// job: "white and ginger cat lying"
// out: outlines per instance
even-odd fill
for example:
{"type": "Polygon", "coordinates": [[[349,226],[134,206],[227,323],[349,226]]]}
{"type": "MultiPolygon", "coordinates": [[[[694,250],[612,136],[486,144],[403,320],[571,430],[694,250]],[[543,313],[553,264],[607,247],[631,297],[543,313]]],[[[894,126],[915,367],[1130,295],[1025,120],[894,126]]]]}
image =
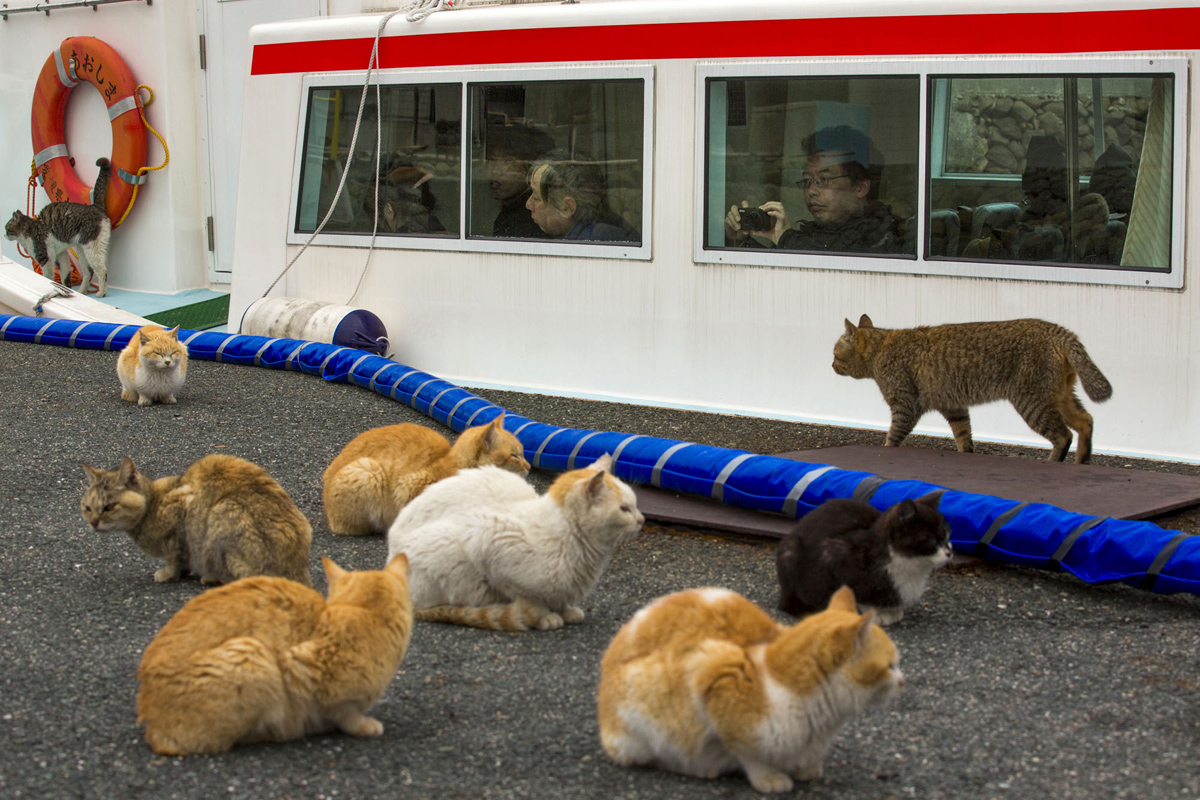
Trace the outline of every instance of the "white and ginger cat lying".
{"type": "Polygon", "coordinates": [[[788,627],[778,624],[752,602],[726,589],[700,588],[661,597],[636,613],[614,638],[602,659],[598,703],[601,744],[617,765],[648,765],[708,779],[741,769],[756,790],[766,793],[791,791],[794,781],[820,778],[823,760],[835,734],[854,715],[895,695],[903,684],[895,647],[871,614],[858,615],[853,591],[844,587],[833,596],[827,609],[788,627]]]}
{"type": "Polygon", "coordinates": [[[126,531],[143,553],[166,559],[166,566],[154,572],[156,582],[177,580],[185,570],[200,577],[203,583],[222,583],[257,575],[275,575],[310,585],[309,562],[312,527],[285,491],[262,467],[233,456],[211,453],[192,464],[182,475],[153,480],[140,472],[127,456],[116,470],[108,471],[82,465],[90,480],[81,500],[81,513],[90,526],[99,532],[126,531]]]}
{"type": "Polygon", "coordinates": [[[158,325],[148,325],[139,329],[122,350],[118,359],[117,372],[122,388],[121,398],[145,406],[157,401],[166,404],[176,404],[175,395],[185,383],[188,356],[186,347],[178,341],[178,326],[166,331],[158,325]]]}
{"type": "Polygon", "coordinates": [[[353,736],[381,736],[383,724],[364,714],[379,700],[392,680],[408,648],[412,625],[407,560],[400,554],[382,571],[346,572],[326,557],[323,561],[329,584],[328,600],[315,591],[283,578],[258,577],[241,580],[194,597],[163,627],[145,651],[139,670],[138,721],[146,723],[145,738],[154,751],[165,756],[224,752],[236,744],[290,740],[335,728],[353,736]]]}
{"type": "Polygon", "coordinates": [[[528,473],[530,466],[523,456],[523,449],[518,439],[504,428],[502,414],[489,423],[467,429],[458,437],[453,446],[441,434],[422,425],[406,423],[375,428],[362,433],[351,440],[325,471],[323,479],[323,499],[329,526],[334,533],[346,535],[380,534],[386,532],[400,510],[430,485],[464,469],[489,465],[497,466],[523,476],[528,473]]]}
{"type": "Polygon", "coordinates": [[[523,478],[493,466],[467,470],[431,486],[401,511],[388,534],[389,558],[402,551],[408,555],[412,570],[411,582],[416,619],[511,631],[559,629],[566,623],[581,623],[585,615],[578,605],[595,584],[620,544],[640,531],[645,517],[637,510],[634,490],[611,474],[612,460],[607,454],[586,468],[563,473],[542,497],[523,478]]]}

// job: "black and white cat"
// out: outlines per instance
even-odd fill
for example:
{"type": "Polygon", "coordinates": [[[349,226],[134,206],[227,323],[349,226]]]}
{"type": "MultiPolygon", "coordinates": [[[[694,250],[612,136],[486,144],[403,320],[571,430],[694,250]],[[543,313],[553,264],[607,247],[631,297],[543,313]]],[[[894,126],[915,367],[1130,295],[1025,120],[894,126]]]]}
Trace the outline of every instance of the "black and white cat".
{"type": "Polygon", "coordinates": [[[105,296],[107,287],[107,253],[112,225],[105,209],[105,200],[111,169],[110,159],[100,158],[96,162],[100,169],[93,192],[93,204],[87,204],[64,201],[51,202],[43,207],[35,219],[17,210],[6,224],[5,235],[9,240],[18,241],[42,267],[45,276],[53,279],[56,264],[64,284],[68,282],[71,269],[69,250],[76,247],[82,279],[81,291],[86,292],[94,272],[98,287],[97,296],[105,296]]]}
{"type": "Polygon", "coordinates": [[[781,589],[779,608],[798,617],[823,610],[835,592],[843,585],[851,587],[861,608],[874,607],[880,623],[886,625],[900,621],[906,608],[919,602],[931,573],[948,562],[952,554],[949,526],[937,509],[939,496],[935,494],[900,502],[882,513],[866,503],[847,499],[831,499],[804,516],[779,543],[775,557],[781,589]]]}

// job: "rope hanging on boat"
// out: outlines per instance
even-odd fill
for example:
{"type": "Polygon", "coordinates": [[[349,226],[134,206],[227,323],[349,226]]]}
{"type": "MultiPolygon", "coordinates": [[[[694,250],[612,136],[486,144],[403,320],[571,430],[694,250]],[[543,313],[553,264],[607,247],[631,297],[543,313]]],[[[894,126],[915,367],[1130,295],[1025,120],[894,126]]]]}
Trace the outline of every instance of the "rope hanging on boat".
{"type": "MultiPolygon", "coordinates": [[[[136,177],[140,178],[149,171],[156,171],[165,168],[169,163],[170,158],[169,149],[163,137],[149,124],[144,111],[144,106],[150,105],[154,99],[154,94],[151,87],[140,83],[135,89],[134,95],[138,111],[143,124],[158,140],[164,149],[165,159],[161,165],[154,167],[141,166],[138,170],[136,177]],[[140,89],[146,89],[149,93],[149,98],[143,103],[140,96],[140,89]]],[[[119,226],[125,220],[132,208],[142,181],[137,181],[133,187],[133,192],[126,210],[116,224],[119,226]]]]}
{"type": "MultiPolygon", "coordinates": [[[[347,160],[334,196],[331,201],[326,215],[301,248],[263,293],[261,297],[266,297],[286,274],[321,232],[331,217],[344,188],[349,172],[349,166],[354,154],[356,141],[359,133],[368,89],[370,85],[372,71],[378,67],[378,49],[383,30],[390,20],[406,9],[399,9],[384,16],[378,26],[366,73],[352,137],[347,153],[347,160]]],[[[381,115],[377,113],[377,128],[375,200],[373,229],[366,260],[354,292],[346,303],[348,305],[357,294],[370,262],[378,227],[378,180],[381,152],[381,115]]],[[[379,84],[377,79],[376,84],[376,97],[377,109],[380,105],[379,84]]]]}
{"type": "Polygon", "coordinates": [[[458,0],[457,4],[454,0],[413,0],[401,9],[408,11],[406,20],[410,22],[419,22],[435,12],[446,10],[454,10],[467,4],[468,0],[458,0]]]}

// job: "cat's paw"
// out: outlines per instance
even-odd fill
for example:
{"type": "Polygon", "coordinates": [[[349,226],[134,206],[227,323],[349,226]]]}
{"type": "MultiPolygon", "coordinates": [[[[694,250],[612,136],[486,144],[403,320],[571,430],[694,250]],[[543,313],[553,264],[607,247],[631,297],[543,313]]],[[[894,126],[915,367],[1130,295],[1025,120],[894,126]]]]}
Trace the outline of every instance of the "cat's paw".
{"type": "Polygon", "coordinates": [[[903,617],[904,613],[904,608],[898,607],[879,608],[875,607],[876,618],[879,625],[884,626],[888,626],[900,621],[903,617]]]}
{"type": "Polygon", "coordinates": [[[164,404],[175,404],[177,401],[173,394],[167,396],[160,401],[164,404]]]}
{"type": "Polygon", "coordinates": [[[147,395],[139,395],[138,400],[138,406],[147,406],[151,405],[153,401],[151,397],[147,395]]]}
{"type": "Polygon", "coordinates": [[[384,727],[382,723],[373,717],[362,716],[357,719],[345,724],[339,726],[346,734],[359,737],[377,737],[382,735],[384,727]]]}
{"type": "Polygon", "coordinates": [[[582,622],[585,618],[585,614],[582,609],[575,606],[568,606],[561,615],[564,622],[570,624],[577,624],[582,622]]]}
{"type": "Polygon", "coordinates": [[[123,389],[121,393],[121,400],[133,402],[138,400],[138,395],[135,391],[127,389],[123,389]]]}
{"type": "Polygon", "coordinates": [[[767,794],[788,792],[792,790],[794,785],[792,778],[781,772],[767,771],[748,776],[753,787],[761,793],[767,794]]]}
{"type": "Polygon", "coordinates": [[[821,778],[823,774],[823,765],[820,763],[809,767],[799,769],[793,772],[792,776],[795,780],[802,781],[812,781],[821,778]]]}
{"type": "Polygon", "coordinates": [[[540,618],[537,622],[537,629],[543,631],[557,630],[563,627],[564,623],[564,617],[554,612],[550,612],[540,618]]]}
{"type": "Polygon", "coordinates": [[[154,572],[154,578],[156,582],[169,582],[179,579],[179,573],[180,572],[170,567],[164,567],[154,572]]]}
{"type": "Polygon", "coordinates": [[[205,575],[200,578],[201,584],[206,585],[217,585],[222,583],[221,579],[214,577],[205,575]]]}

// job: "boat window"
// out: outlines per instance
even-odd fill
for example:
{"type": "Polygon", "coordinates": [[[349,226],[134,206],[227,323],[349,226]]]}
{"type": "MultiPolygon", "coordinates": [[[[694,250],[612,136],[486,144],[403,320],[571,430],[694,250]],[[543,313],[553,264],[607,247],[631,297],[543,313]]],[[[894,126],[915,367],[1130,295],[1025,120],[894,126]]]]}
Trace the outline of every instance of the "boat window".
{"type": "Polygon", "coordinates": [[[470,120],[470,161],[467,234],[469,238],[601,244],[636,244],[642,241],[643,212],[644,80],[637,79],[531,81],[471,84],[469,88],[470,120]]]}
{"type": "Polygon", "coordinates": [[[1170,270],[1172,242],[1173,118],[1174,77],[1169,74],[1097,75],[967,75],[934,77],[929,87],[934,112],[930,138],[929,224],[924,245],[927,258],[1044,264],[1093,265],[1170,270]]]}
{"type": "Polygon", "coordinates": [[[818,252],[822,254],[912,258],[917,250],[911,221],[917,206],[921,82],[919,76],[833,76],[709,78],[706,83],[704,248],[746,251],[818,252]]]}
{"type": "Polygon", "coordinates": [[[460,228],[461,136],[462,85],[460,83],[423,85],[388,84],[368,90],[358,137],[354,137],[363,86],[314,86],[309,89],[295,228],[296,233],[312,233],[328,213],[323,232],[369,237],[377,224],[377,235],[387,237],[457,237],[460,228]],[[329,208],[343,179],[344,187],[331,214],[329,208]],[[378,121],[382,123],[380,140],[378,121]]]}

